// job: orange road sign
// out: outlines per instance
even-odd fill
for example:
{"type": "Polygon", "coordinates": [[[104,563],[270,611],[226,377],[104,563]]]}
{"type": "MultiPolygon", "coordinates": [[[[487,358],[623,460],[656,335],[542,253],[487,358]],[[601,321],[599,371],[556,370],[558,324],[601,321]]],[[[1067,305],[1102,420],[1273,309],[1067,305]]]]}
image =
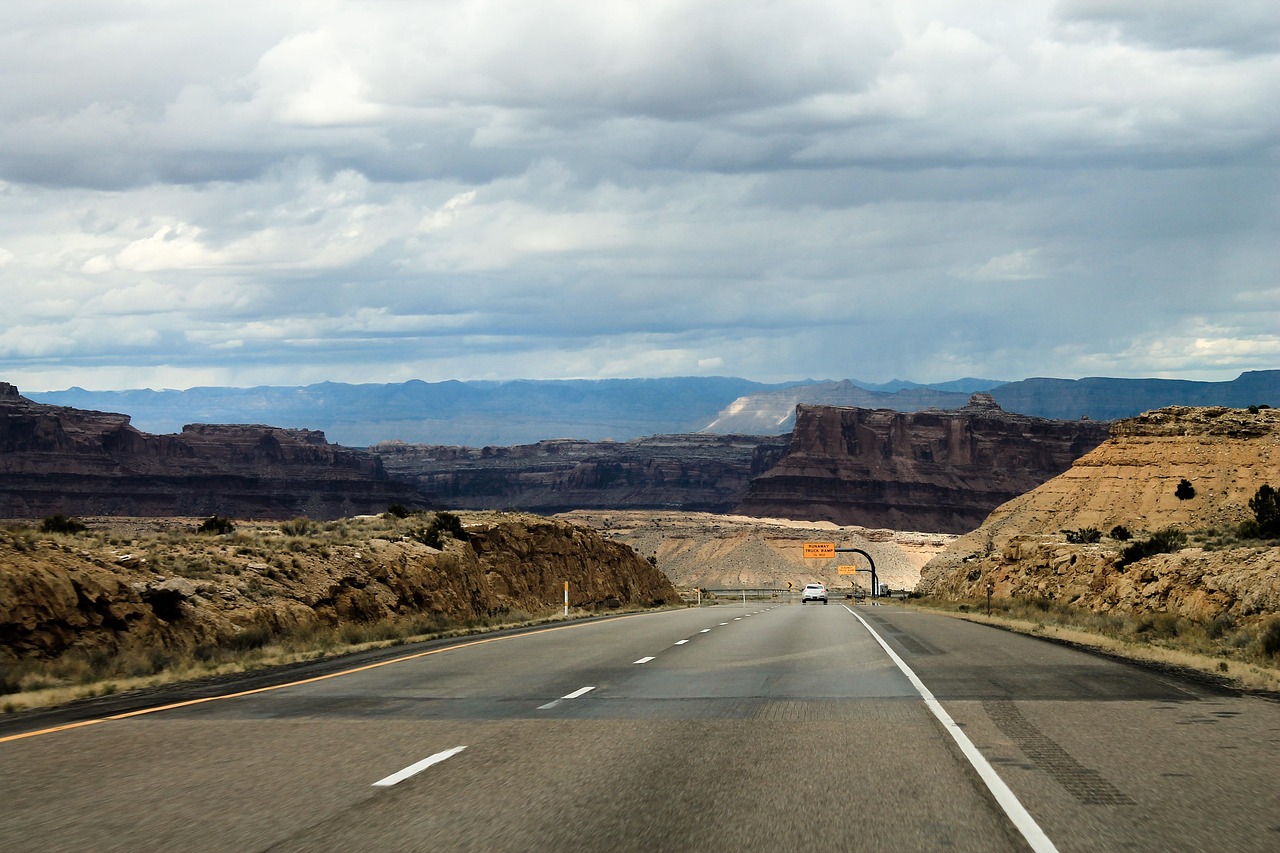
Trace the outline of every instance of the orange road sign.
{"type": "Polygon", "coordinates": [[[803,544],[803,558],[821,558],[832,559],[836,557],[835,542],[807,542],[803,544]]]}
{"type": "Polygon", "coordinates": [[[858,571],[857,567],[852,565],[842,565],[838,567],[838,574],[843,575],[855,575],[858,571]]]}

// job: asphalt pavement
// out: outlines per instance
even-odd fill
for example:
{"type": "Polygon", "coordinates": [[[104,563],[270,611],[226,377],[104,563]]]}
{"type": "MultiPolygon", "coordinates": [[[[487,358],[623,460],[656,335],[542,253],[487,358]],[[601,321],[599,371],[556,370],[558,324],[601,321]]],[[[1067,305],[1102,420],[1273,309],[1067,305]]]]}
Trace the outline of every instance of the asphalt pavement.
{"type": "Polygon", "coordinates": [[[644,614],[401,649],[294,673],[295,683],[247,681],[23,719],[0,727],[0,851],[621,850],[1160,850],[1280,850],[1280,705],[946,616],[892,606],[778,605],[750,602],[644,614]]]}

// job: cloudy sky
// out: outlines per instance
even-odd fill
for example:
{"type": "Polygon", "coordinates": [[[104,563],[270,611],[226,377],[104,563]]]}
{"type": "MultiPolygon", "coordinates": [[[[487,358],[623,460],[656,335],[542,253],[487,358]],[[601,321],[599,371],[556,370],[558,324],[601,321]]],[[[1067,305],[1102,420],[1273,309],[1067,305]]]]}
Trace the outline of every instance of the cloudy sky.
{"type": "Polygon", "coordinates": [[[1246,369],[1280,368],[1280,5],[1273,0],[629,0],[253,0],[16,0],[0,6],[0,378],[29,391],[420,380],[734,375],[768,382],[804,378],[914,379],[1135,376],[1229,379],[1246,369]]]}

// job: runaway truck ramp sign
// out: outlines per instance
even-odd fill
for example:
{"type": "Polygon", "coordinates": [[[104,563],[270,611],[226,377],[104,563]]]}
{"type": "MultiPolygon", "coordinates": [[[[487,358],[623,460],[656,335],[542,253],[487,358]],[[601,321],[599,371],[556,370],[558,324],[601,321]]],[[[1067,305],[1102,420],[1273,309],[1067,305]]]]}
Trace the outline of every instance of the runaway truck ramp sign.
{"type": "Polygon", "coordinates": [[[802,545],[804,558],[827,559],[834,559],[838,553],[855,553],[867,558],[869,569],[860,569],[850,565],[841,565],[836,567],[839,575],[850,575],[864,570],[871,574],[873,598],[878,596],[880,588],[874,561],[870,553],[860,548],[847,547],[843,548],[837,548],[834,542],[807,542],[802,545]]]}
{"type": "Polygon", "coordinates": [[[836,556],[836,547],[834,542],[807,542],[803,544],[803,557],[807,559],[834,559],[836,556]]]}

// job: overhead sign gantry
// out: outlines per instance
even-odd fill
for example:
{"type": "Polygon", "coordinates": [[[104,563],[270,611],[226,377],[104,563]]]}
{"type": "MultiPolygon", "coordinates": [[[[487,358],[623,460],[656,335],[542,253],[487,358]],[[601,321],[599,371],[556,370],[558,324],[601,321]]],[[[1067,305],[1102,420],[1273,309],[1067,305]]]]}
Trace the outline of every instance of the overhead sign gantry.
{"type": "Polygon", "coordinates": [[[807,559],[834,559],[838,553],[855,553],[860,554],[866,558],[869,565],[869,569],[862,569],[855,566],[836,566],[840,575],[855,574],[862,571],[868,571],[871,575],[871,597],[879,597],[879,584],[873,558],[867,551],[859,548],[845,548],[837,547],[835,542],[805,542],[803,546],[803,556],[807,559]]]}

